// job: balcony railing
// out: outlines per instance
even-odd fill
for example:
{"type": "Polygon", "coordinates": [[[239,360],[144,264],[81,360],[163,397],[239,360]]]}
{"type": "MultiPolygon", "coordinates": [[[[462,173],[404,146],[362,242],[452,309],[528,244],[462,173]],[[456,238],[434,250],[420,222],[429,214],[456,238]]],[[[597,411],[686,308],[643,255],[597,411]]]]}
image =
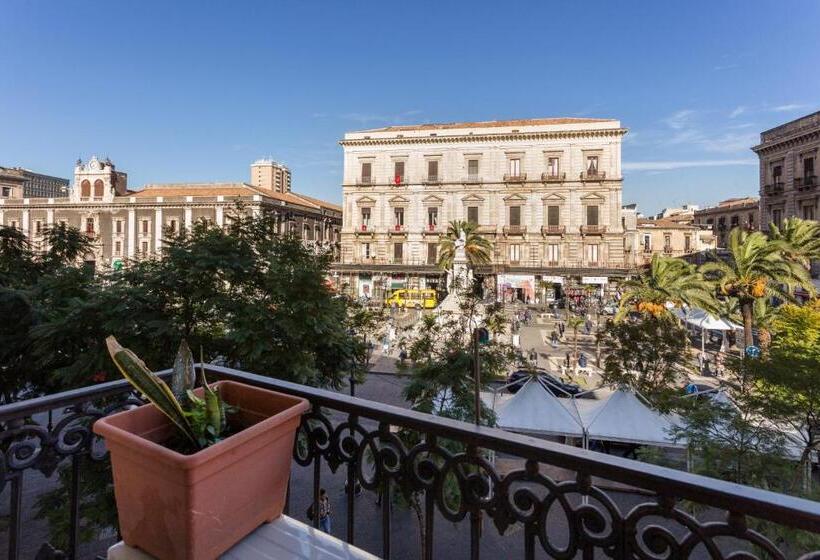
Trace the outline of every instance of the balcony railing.
{"type": "MultiPolygon", "coordinates": [[[[447,520],[446,531],[458,531],[460,521],[469,525],[470,556],[477,559],[482,539],[495,538],[494,532],[522,541],[522,551],[507,557],[535,558],[536,554],[564,558],[662,558],[646,551],[670,553],[669,557],[682,558],[708,551],[708,557],[785,558],[791,544],[759,533],[747,517],[820,534],[820,503],[491,428],[484,427],[222,367],[205,365],[209,377],[236,381],[306,398],[313,409],[303,416],[293,453],[294,465],[312,469],[312,484],[302,476],[292,478],[284,513],[290,514],[293,497],[310,496],[317,512],[320,487],[343,481],[345,496],[336,506],[337,534],[353,545],[365,535],[386,559],[392,555],[394,510],[392,497],[396,492],[413,493],[419,500],[425,536],[424,550],[402,551],[401,557],[441,558],[452,556],[452,539],[437,545],[435,524],[447,520]],[[357,508],[357,482],[366,490],[381,495],[379,510],[357,508]],[[381,541],[365,526],[372,522],[381,523],[381,541]],[[504,456],[505,469],[497,468],[494,457],[504,456]],[[401,440],[399,430],[409,436],[401,440]]],[[[80,558],[80,529],[86,512],[81,478],[90,461],[108,461],[92,433],[92,424],[100,418],[138,402],[125,381],[115,381],[0,407],[0,445],[2,464],[0,487],[9,485],[10,517],[0,534],[7,537],[8,558],[32,557],[37,549],[47,558],[80,558]],[[66,496],[71,514],[65,537],[67,551],[57,551],[42,541],[45,534],[24,519],[23,494],[54,475],[61,462],[68,462],[66,496]]],[[[398,526],[395,532],[406,533],[407,527],[398,526]]]]}
{"type": "Polygon", "coordinates": [[[593,182],[598,181],[602,181],[606,179],[606,172],[602,171],[592,172],[587,171],[581,173],[580,176],[581,181],[588,181],[593,182]]]}
{"type": "Polygon", "coordinates": [[[357,179],[356,184],[360,186],[369,186],[375,184],[375,182],[372,176],[362,176],[357,179]]]}
{"type": "Polygon", "coordinates": [[[407,229],[405,225],[399,224],[395,224],[388,229],[388,235],[404,235],[407,233],[407,229]]]}
{"type": "Polygon", "coordinates": [[[367,224],[362,224],[353,232],[357,235],[367,235],[371,236],[374,235],[374,231],[372,227],[367,224]]]}
{"type": "Polygon", "coordinates": [[[467,184],[479,184],[483,182],[483,178],[479,175],[466,175],[468,176],[462,178],[462,183],[467,184]]]}
{"type": "Polygon", "coordinates": [[[523,182],[527,180],[527,173],[514,175],[510,174],[504,174],[503,178],[504,182],[513,183],[518,183],[523,182]]]}
{"type": "Polygon", "coordinates": [[[504,235],[521,235],[526,234],[527,230],[527,225],[508,225],[502,227],[504,235]]]}
{"type": "Polygon", "coordinates": [[[428,224],[422,231],[422,235],[438,235],[442,233],[437,224],[428,224]]]}
{"type": "Polygon", "coordinates": [[[781,182],[775,182],[764,186],[764,190],[765,194],[770,196],[782,194],[784,191],[784,184],[781,182]]]}
{"type": "Polygon", "coordinates": [[[566,172],[558,173],[552,173],[546,172],[548,173],[542,173],[541,178],[542,182],[562,182],[566,180],[566,172]]]}
{"type": "Polygon", "coordinates": [[[600,225],[580,225],[580,231],[582,235],[601,235],[606,233],[606,226],[600,225]]]}
{"type": "Polygon", "coordinates": [[[806,177],[795,178],[794,181],[795,188],[802,191],[811,189],[817,186],[817,177],[813,175],[805,176],[806,177]]]}
{"type": "Polygon", "coordinates": [[[425,184],[438,184],[442,182],[443,178],[439,175],[427,175],[423,180],[424,185],[425,184]]]}
{"type": "Polygon", "coordinates": [[[542,235],[546,236],[551,235],[564,235],[566,230],[566,226],[560,225],[548,225],[541,227],[541,231],[542,235]]]}

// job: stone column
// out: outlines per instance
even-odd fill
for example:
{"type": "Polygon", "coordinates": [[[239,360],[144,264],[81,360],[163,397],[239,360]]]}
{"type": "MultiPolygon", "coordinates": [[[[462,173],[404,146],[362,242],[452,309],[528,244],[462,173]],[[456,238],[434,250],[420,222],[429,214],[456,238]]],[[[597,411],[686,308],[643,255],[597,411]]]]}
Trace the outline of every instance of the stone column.
{"type": "Polygon", "coordinates": [[[193,220],[192,215],[192,208],[187,205],[184,210],[183,226],[187,229],[191,229],[193,220]]]}
{"type": "Polygon", "coordinates": [[[49,227],[53,225],[54,223],[54,210],[50,208],[48,209],[47,210],[47,218],[46,220],[47,224],[45,224],[49,227]]]}
{"type": "Polygon", "coordinates": [[[26,237],[30,237],[30,223],[29,225],[30,210],[26,208],[22,212],[21,227],[23,232],[26,237]]]}
{"type": "Polygon", "coordinates": [[[135,253],[136,224],[136,218],[135,211],[133,208],[128,210],[127,227],[127,258],[133,258],[135,253]]]}
{"type": "Polygon", "coordinates": [[[218,204],[215,208],[215,222],[217,226],[221,228],[224,227],[224,207],[218,204]]]}
{"type": "Polygon", "coordinates": [[[154,226],[155,242],[155,251],[159,251],[161,247],[162,243],[163,223],[163,215],[162,208],[155,208],[155,222],[154,226]]]}

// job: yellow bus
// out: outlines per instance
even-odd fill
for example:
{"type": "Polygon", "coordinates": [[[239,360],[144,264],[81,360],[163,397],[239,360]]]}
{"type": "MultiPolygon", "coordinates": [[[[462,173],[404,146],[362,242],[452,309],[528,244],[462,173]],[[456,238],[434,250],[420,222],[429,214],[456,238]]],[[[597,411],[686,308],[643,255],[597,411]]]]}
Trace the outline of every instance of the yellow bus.
{"type": "Polygon", "coordinates": [[[426,289],[422,290],[416,289],[399,289],[394,291],[385,301],[385,307],[394,307],[423,309],[431,309],[436,307],[437,303],[436,291],[432,289],[426,289]]]}

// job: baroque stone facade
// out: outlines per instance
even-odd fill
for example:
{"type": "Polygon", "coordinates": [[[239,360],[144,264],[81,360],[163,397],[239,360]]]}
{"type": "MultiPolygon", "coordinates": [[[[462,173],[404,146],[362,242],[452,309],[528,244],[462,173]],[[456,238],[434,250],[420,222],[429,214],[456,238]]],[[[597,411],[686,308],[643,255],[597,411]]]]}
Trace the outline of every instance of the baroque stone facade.
{"type": "Polygon", "coordinates": [[[768,231],[770,223],[779,224],[788,217],[796,216],[804,219],[817,220],[820,215],[820,187],[818,187],[818,174],[820,142],[820,111],[760,133],[760,144],[752,148],[760,158],[760,203],[761,223],[763,231],[768,231]]]}
{"type": "Polygon", "coordinates": [[[709,227],[697,225],[693,223],[673,218],[666,218],[646,219],[640,218],[637,222],[638,245],[635,253],[636,265],[644,265],[650,263],[654,254],[670,257],[689,257],[716,248],[715,236],[709,227]]]}
{"type": "Polygon", "coordinates": [[[0,199],[0,224],[21,228],[37,247],[43,243],[43,235],[48,225],[61,223],[78,228],[94,239],[94,250],[84,258],[98,265],[111,265],[126,259],[144,258],[160,254],[164,235],[202,220],[221,226],[225,224],[240,203],[245,211],[257,214],[263,211],[272,211],[279,222],[279,232],[293,232],[311,246],[333,247],[339,242],[341,222],[341,207],[292,192],[280,192],[246,183],[208,183],[150,184],[137,191],[128,190],[126,174],[117,170],[112,162],[93,157],[87,162],[78,161],[74,171],[74,183],[66,198],[14,198],[0,199]]]}
{"type": "Polygon", "coordinates": [[[480,233],[494,243],[492,265],[478,269],[479,275],[495,277],[499,285],[507,275],[532,283],[541,277],[624,276],[630,265],[625,250],[621,211],[621,141],[627,131],[614,119],[556,118],[390,127],[347,133],[340,143],[344,149],[343,222],[340,271],[360,295],[377,292],[373,277],[380,277],[383,290],[403,283],[415,288],[438,284],[439,271],[436,267],[438,244],[451,221],[460,220],[478,223],[480,233]]]}

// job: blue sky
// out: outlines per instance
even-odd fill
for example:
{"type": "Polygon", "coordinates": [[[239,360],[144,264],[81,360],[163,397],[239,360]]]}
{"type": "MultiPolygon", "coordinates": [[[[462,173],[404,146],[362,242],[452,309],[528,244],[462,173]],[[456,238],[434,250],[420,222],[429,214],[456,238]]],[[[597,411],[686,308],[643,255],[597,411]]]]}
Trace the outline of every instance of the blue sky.
{"type": "Polygon", "coordinates": [[[688,202],[702,204],[757,192],[756,158],[749,149],[764,129],[820,109],[820,42],[817,37],[820,3],[814,0],[689,2],[305,2],[100,2],[11,0],[2,4],[0,26],[0,165],[19,165],[68,178],[77,156],[108,155],[136,187],[148,182],[247,180],[250,161],[269,154],[292,167],[295,190],[334,201],[341,200],[342,153],[337,143],[345,131],[389,124],[559,116],[617,117],[630,131],[624,147],[624,202],[637,202],[645,213],[688,202]]]}

